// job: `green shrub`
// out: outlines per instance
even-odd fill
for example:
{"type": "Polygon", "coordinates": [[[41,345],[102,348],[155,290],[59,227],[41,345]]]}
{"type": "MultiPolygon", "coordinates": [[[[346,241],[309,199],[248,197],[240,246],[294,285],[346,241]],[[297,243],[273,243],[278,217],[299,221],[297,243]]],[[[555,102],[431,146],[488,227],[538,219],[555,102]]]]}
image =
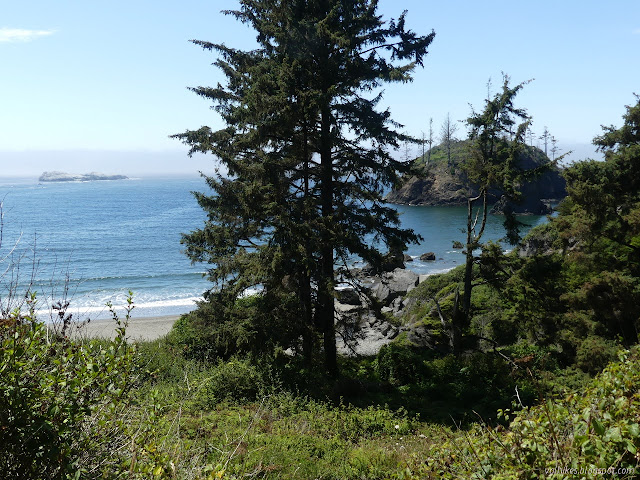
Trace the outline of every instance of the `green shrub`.
{"type": "Polygon", "coordinates": [[[296,348],[302,333],[295,318],[298,311],[293,295],[269,296],[257,294],[247,297],[237,299],[233,305],[223,305],[213,297],[209,301],[201,302],[196,310],[181,317],[174,325],[167,337],[169,343],[182,351],[186,357],[205,361],[221,359],[229,359],[234,356],[249,354],[254,356],[271,355],[278,349],[296,348]]]}
{"type": "Polygon", "coordinates": [[[450,440],[434,446],[421,464],[404,471],[398,478],[413,479],[457,478],[488,479],[578,478],[593,479],[614,477],[628,479],[637,478],[640,471],[640,362],[637,350],[633,353],[625,352],[620,355],[620,362],[610,365],[584,391],[572,393],[560,400],[545,400],[542,404],[522,410],[515,415],[506,409],[498,413],[509,423],[506,430],[477,425],[467,432],[462,431],[452,436],[450,440]]]}
{"type": "MultiPolygon", "coordinates": [[[[137,383],[135,346],[126,342],[126,328],[133,305],[129,296],[126,319],[122,322],[112,310],[117,332],[115,340],[85,340],[66,336],[71,317],[61,314],[62,328],[54,328],[36,320],[32,310],[26,316],[17,312],[0,322],[0,479],[148,478],[153,474],[157,479],[172,471],[171,456],[156,444],[156,422],[158,410],[152,394],[141,406],[130,394],[137,383]]],[[[32,296],[31,305],[36,301],[32,296]]]]}
{"type": "Polygon", "coordinates": [[[116,339],[108,343],[75,341],[49,330],[46,325],[36,320],[33,313],[23,316],[16,312],[0,326],[0,422],[3,439],[0,443],[0,468],[3,478],[62,478],[81,470],[89,452],[99,449],[93,432],[86,427],[120,401],[133,384],[133,363],[134,349],[125,340],[125,324],[119,322],[116,339]]]}
{"type": "Polygon", "coordinates": [[[264,369],[255,364],[248,358],[234,357],[227,361],[221,360],[216,364],[203,372],[204,378],[199,380],[198,393],[196,397],[196,403],[206,408],[212,408],[222,401],[253,401],[261,394],[265,394],[276,388],[277,383],[268,377],[264,369]]]}
{"type": "Polygon", "coordinates": [[[417,353],[417,350],[411,346],[401,345],[397,343],[391,343],[380,348],[373,365],[375,374],[382,380],[397,385],[404,385],[418,380],[420,376],[420,357],[417,353]]]}
{"type": "Polygon", "coordinates": [[[615,359],[619,347],[617,342],[593,335],[591,335],[580,342],[576,350],[575,366],[585,372],[593,375],[603,370],[606,365],[615,359]]]}

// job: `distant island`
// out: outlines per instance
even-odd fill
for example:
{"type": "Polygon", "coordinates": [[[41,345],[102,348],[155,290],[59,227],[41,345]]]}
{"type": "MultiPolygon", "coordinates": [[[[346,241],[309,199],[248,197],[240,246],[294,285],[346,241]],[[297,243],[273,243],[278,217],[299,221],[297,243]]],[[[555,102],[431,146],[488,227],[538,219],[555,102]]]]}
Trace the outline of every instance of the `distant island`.
{"type": "Polygon", "coordinates": [[[128,179],[128,177],[123,175],[106,175],[101,173],[93,172],[86,174],[70,174],[63,172],[54,171],[50,172],[44,172],[39,178],[39,182],[57,182],[80,181],[118,180],[128,179]]]}

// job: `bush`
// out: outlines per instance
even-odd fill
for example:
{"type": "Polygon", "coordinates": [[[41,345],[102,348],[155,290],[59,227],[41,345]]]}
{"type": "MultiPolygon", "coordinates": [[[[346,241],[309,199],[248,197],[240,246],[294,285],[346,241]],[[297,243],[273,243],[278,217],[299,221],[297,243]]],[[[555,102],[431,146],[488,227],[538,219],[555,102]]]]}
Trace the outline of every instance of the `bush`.
{"type": "Polygon", "coordinates": [[[395,385],[402,385],[417,381],[419,378],[419,372],[421,360],[420,356],[414,347],[403,345],[396,343],[391,343],[381,347],[374,362],[374,371],[381,380],[390,382],[395,385]]]}
{"type": "MultiPolygon", "coordinates": [[[[36,320],[32,312],[24,317],[17,313],[4,320],[0,329],[0,422],[3,438],[0,444],[0,469],[3,478],[63,478],[81,469],[85,461],[100,461],[87,458],[98,446],[90,424],[120,401],[132,385],[134,349],[125,342],[125,325],[119,322],[118,336],[106,345],[96,342],[82,343],[54,333],[44,324],[36,320]]],[[[111,455],[103,450],[102,455],[111,455]]]]}
{"type": "Polygon", "coordinates": [[[148,478],[153,474],[157,479],[172,471],[171,457],[155,444],[157,408],[152,392],[141,406],[129,393],[136,385],[136,347],[126,342],[126,328],[133,305],[130,296],[126,319],[122,321],[113,313],[117,328],[116,338],[110,341],[69,338],[66,333],[70,324],[70,316],[61,315],[62,329],[37,321],[33,313],[35,298],[31,297],[31,312],[25,316],[17,312],[0,322],[0,447],[0,478],[13,479],[148,478]]]}
{"type": "Polygon", "coordinates": [[[214,366],[204,372],[205,377],[200,382],[199,390],[196,399],[196,403],[206,408],[212,408],[222,401],[251,401],[257,398],[260,394],[264,394],[275,388],[277,383],[267,378],[267,374],[247,358],[235,357],[227,361],[220,361],[214,366]]]}
{"type": "Polygon", "coordinates": [[[297,314],[295,299],[290,295],[271,297],[258,294],[243,298],[238,298],[233,305],[222,304],[213,294],[208,301],[199,303],[198,308],[192,312],[181,317],[175,324],[167,337],[167,341],[179,349],[189,358],[204,360],[229,359],[234,356],[249,354],[256,356],[271,355],[278,349],[295,348],[302,333],[299,329],[291,328],[299,323],[294,320],[297,314]]]}
{"type": "Polygon", "coordinates": [[[459,478],[526,479],[539,478],[568,478],[572,476],[589,479],[608,477],[631,479],[637,477],[640,467],[640,361],[637,351],[620,354],[620,363],[611,364],[591,384],[585,391],[572,393],[558,401],[545,400],[541,405],[524,409],[515,415],[505,409],[499,413],[509,423],[507,431],[477,425],[467,432],[460,432],[448,441],[435,446],[421,464],[409,469],[400,477],[405,479],[442,478],[450,479],[459,478]]]}
{"type": "Polygon", "coordinates": [[[612,340],[608,340],[598,336],[590,335],[579,343],[576,351],[575,366],[585,372],[593,375],[599,373],[609,363],[615,359],[619,347],[616,342],[612,340]]]}

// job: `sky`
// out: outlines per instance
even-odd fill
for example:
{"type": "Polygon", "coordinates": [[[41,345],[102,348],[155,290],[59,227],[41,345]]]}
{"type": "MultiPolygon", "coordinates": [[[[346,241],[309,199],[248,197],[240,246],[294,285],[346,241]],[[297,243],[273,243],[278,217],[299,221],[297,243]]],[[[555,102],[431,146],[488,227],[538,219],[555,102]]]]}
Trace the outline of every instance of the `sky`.
{"type": "MultiPolygon", "coordinates": [[[[187,157],[187,147],[168,136],[205,125],[215,129],[225,126],[207,102],[188,90],[189,86],[213,86],[224,79],[212,64],[216,57],[189,42],[190,38],[204,40],[248,50],[255,45],[255,32],[219,11],[237,7],[237,0],[19,0],[0,0],[0,176],[38,175],[45,170],[60,170],[75,173],[94,171],[132,175],[191,174],[212,172],[215,164],[211,156],[187,157]]],[[[472,107],[481,110],[490,78],[494,90],[500,86],[503,71],[516,83],[533,79],[519,94],[516,103],[533,117],[533,131],[540,135],[546,126],[562,151],[573,150],[570,160],[598,157],[590,143],[601,131],[601,125],[620,125],[625,106],[635,102],[634,92],[640,93],[640,0],[547,0],[527,1],[501,0],[379,0],[379,12],[385,19],[396,18],[407,9],[407,26],[419,34],[437,33],[422,67],[415,71],[413,83],[386,85],[382,105],[390,108],[393,118],[405,126],[403,130],[418,137],[428,130],[431,118],[436,137],[446,116],[460,122],[469,116],[472,107]]],[[[457,135],[464,138],[466,130],[461,122],[457,135]]]]}

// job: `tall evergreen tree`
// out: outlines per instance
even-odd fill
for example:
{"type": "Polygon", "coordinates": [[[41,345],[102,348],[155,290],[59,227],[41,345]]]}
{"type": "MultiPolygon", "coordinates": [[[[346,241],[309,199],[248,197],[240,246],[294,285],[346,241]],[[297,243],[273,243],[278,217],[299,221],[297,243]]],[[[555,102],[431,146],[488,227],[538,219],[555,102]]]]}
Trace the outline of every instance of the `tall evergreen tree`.
{"type": "MultiPolygon", "coordinates": [[[[527,177],[536,173],[534,170],[526,172],[520,164],[522,150],[525,145],[525,135],[530,123],[530,118],[524,109],[516,108],[514,104],[514,98],[527,82],[511,87],[509,77],[504,75],[501,91],[486,100],[484,109],[480,112],[475,112],[466,120],[470,128],[469,138],[472,144],[471,155],[462,167],[468,180],[470,190],[478,191],[476,196],[469,196],[467,203],[467,221],[466,230],[464,288],[461,303],[457,297],[455,310],[452,321],[451,343],[454,350],[460,350],[462,332],[468,328],[471,317],[471,295],[473,287],[473,266],[476,261],[474,251],[481,246],[487,220],[491,189],[500,189],[508,199],[518,200],[519,187],[527,177]]],[[[513,244],[519,239],[516,220],[509,210],[505,212],[505,226],[508,238],[513,244]]]]}
{"type": "Polygon", "coordinates": [[[543,140],[544,150],[545,155],[548,155],[548,144],[551,137],[551,135],[547,127],[545,125],[543,132],[543,134],[539,137],[543,140]]]}
{"type": "Polygon", "coordinates": [[[260,300],[266,305],[291,304],[287,339],[294,343],[301,334],[308,359],[314,343],[312,330],[322,334],[326,368],[333,374],[337,373],[334,315],[334,288],[338,276],[349,275],[348,262],[354,255],[377,266],[382,261],[382,246],[395,251],[418,239],[412,231],[401,229],[396,211],[386,206],[381,198],[385,187],[395,184],[406,166],[392,158],[389,152],[409,137],[395,130],[401,126],[391,120],[389,111],[376,109],[382,94],[371,93],[387,82],[410,82],[412,69],[421,64],[435,33],[420,37],[405,28],[405,11],[397,21],[384,22],[377,12],[377,0],[241,0],[239,10],[224,12],[251,26],[257,33],[258,49],[247,52],[208,42],[194,42],[221,55],[216,64],[226,76],[226,86],[194,88],[196,93],[212,101],[228,127],[215,132],[206,127],[175,136],[191,147],[190,152],[212,152],[228,170],[228,175],[206,178],[215,195],[197,194],[198,201],[210,217],[202,228],[182,237],[191,260],[210,263],[209,277],[217,284],[208,292],[208,300],[222,306],[215,310],[219,316],[232,315],[236,297],[248,288],[261,286],[260,300]]]}

